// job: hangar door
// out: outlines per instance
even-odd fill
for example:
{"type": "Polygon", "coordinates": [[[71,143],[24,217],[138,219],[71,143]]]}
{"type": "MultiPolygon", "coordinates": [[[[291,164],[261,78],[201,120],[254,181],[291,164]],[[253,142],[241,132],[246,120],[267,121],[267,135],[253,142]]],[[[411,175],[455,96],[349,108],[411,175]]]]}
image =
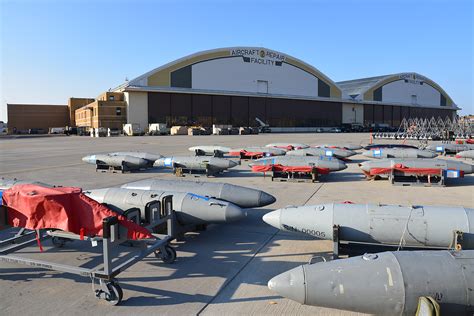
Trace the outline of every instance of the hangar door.
{"type": "Polygon", "coordinates": [[[342,123],[355,124],[353,123],[363,124],[364,122],[364,109],[363,105],[359,104],[343,104],[343,108],[342,123]]]}
{"type": "Polygon", "coordinates": [[[257,80],[257,92],[259,93],[263,93],[267,94],[268,92],[268,81],[262,80],[257,80]]]}

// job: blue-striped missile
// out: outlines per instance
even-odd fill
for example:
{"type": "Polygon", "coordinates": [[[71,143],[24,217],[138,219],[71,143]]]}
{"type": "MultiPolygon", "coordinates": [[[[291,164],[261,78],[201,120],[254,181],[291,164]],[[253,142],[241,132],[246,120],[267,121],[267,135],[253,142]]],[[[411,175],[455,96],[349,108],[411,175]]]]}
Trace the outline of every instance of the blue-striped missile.
{"type": "Polygon", "coordinates": [[[345,159],[350,157],[356,154],[355,152],[338,148],[323,148],[325,147],[317,148],[313,147],[311,148],[306,148],[287,152],[286,156],[314,156],[335,157],[341,159],[345,159]]]}
{"type": "Polygon", "coordinates": [[[113,210],[118,212],[122,212],[132,208],[139,208],[144,219],[145,217],[145,208],[149,202],[156,201],[160,201],[164,196],[173,195],[173,205],[178,221],[184,225],[196,225],[214,223],[224,223],[236,221],[245,217],[245,212],[239,207],[231,203],[190,193],[167,191],[138,190],[119,188],[107,188],[103,189],[99,189],[84,191],[86,195],[100,203],[104,203],[113,210]]]}
{"type": "Polygon", "coordinates": [[[172,191],[177,192],[190,192],[199,195],[211,197],[233,203],[243,208],[247,208],[262,207],[273,203],[277,200],[275,197],[263,191],[227,183],[213,182],[203,182],[180,180],[148,179],[150,180],[142,180],[122,185],[122,188],[145,190],[172,191]]]}
{"type": "Polygon", "coordinates": [[[263,220],[268,224],[276,228],[286,231],[306,234],[320,239],[333,240],[333,225],[339,226],[339,239],[356,243],[366,243],[382,245],[398,245],[402,240],[402,245],[421,248],[432,247],[449,248],[452,244],[454,231],[463,232],[463,240],[462,245],[464,249],[474,249],[474,209],[454,206],[413,206],[409,207],[396,205],[364,204],[323,204],[318,205],[281,208],[263,215],[263,220]]]}
{"type": "Polygon", "coordinates": [[[362,155],[367,157],[379,159],[388,158],[433,158],[437,156],[437,154],[431,151],[409,148],[381,148],[377,149],[374,149],[363,152],[362,155]]]}
{"type": "Polygon", "coordinates": [[[180,168],[188,170],[206,171],[210,174],[218,173],[238,165],[238,163],[233,160],[215,157],[199,156],[172,156],[170,157],[164,157],[159,159],[155,161],[154,166],[157,167],[162,167],[175,169],[176,168],[180,168]]]}
{"type": "Polygon", "coordinates": [[[419,298],[428,296],[434,298],[438,303],[441,309],[441,315],[472,315],[474,311],[473,303],[474,267],[474,250],[458,251],[408,251],[386,252],[311,264],[302,265],[274,277],[268,283],[268,288],[282,296],[306,305],[310,305],[378,315],[415,315],[419,298]]]}
{"type": "Polygon", "coordinates": [[[426,149],[440,154],[455,154],[462,151],[473,150],[474,148],[474,144],[449,144],[439,143],[437,144],[432,144],[426,147],[426,149]]]}

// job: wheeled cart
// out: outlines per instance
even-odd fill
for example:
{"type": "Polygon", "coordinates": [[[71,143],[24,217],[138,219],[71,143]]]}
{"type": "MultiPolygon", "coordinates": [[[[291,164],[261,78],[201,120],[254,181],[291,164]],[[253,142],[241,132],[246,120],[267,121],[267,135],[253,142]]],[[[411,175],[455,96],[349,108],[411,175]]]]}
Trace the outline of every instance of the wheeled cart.
{"type": "MultiPolygon", "coordinates": [[[[149,255],[153,253],[165,263],[172,263],[176,258],[176,251],[169,244],[175,237],[175,232],[177,223],[172,204],[172,195],[164,197],[161,201],[149,202],[148,218],[142,220],[134,209],[124,213],[130,220],[138,221],[149,230],[166,225],[167,234],[152,234],[155,239],[127,240],[127,228],[119,224],[117,216],[104,218],[102,223],[103,231],[103,237],[88,237],[58,230],[40,230],[36,231],[21,229],[12,237],[0,241],[0,262],[19,264],[80,275],[91,278],[93,285],[99,282],[99,288],[94,290],[95,296],[108,302],[113,305],[119,304],[123,296],[122,290],[116,278],[119,274],[149,255]],[[90,268],[68,265],[42,260],[38,260],[15,255],[14,252],[38,243],[42,252],[41,242],[51,238],[54,246],[63,248],[67,242],[76,241],[86,242],[92,247],[96,247],[102,244],[102,254],[100,258],[100,262],[97,266],[90,268]],[[119,257],[115,256],[119,246],[129,246],[132,251],[119,257]]],[[[0,206],[0,227],[5,227],[8,209],[4,206],[0,206]]]]}

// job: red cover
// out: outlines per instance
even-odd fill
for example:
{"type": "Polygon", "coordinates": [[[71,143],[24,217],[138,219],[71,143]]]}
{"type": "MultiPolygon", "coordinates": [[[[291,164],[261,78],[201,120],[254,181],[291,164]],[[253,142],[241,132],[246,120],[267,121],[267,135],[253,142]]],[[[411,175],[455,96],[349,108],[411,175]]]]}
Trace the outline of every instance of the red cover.
{"type": "MultiPolygon", "coordinates": [[[[285,172],[310,172],[312,171],[314,167],[308,166],[284,166],[280,164],[277,164],[273,165],[256,165],[252,166],[252,171],[255,172],[266,172],[270,171],[285,172]]],[[[327,168],[319,168],[315,168],[319,174],[327,174],[331,171],[327,168]]]]}
{"type": "Polygon", "coordinates": [[[401,172],[406,173],[424,175],[440,175],[441,173],[441,169],[437,168],[413,168],[405,167],[405,166],[401,164],[397,164],[390,168],[373,168],[371,169],[369,174],[372,175],[387,174],[392,172],[392,170],[401,172]]]}
{"type": "Polygon", "coordinates": [[[7,224],[16,227],[22,227],[33,230],[38,229],[59,229],[67,232],[71,232],[83,236],[103,236],[102,221],[103,219],[110,216],[117,216],[119,223],[128,229],[127,239],[133,239],[154,238],[147,229],[132,222],[101,204],[83,194],[81,188],[71,187],[66,187],[48,188],[31,184],[25,184],[23,185],[16,185],[9,189],[4,191],[2,197],[3,204],[7,206],[8,210],[7,224]]]}

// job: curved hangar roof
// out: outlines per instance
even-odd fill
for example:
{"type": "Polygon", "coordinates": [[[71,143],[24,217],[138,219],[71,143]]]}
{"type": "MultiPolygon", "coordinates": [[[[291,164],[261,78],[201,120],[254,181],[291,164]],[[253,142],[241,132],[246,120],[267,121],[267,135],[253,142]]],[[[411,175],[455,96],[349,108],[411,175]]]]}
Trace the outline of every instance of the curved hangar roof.
{"type": "Polygon", "coordinates": [[[127,86],[152,87],[170,87],[233,92],[263,93],[285,95],[337,98],[341,98],[341,90],[333,81],[314,67],[298,59],[283,53],[260,47],[232,47],[205,51],[196,53],[177,60],[150,71],[128,82],[127,86]]]}
{"type": "Polygon", "coordinates": [[[338,86],[342,89],[342,98],[363,101],[378,101],[386,103],[393,103],[410,104],[424,106],[442,106],[457,107],[449,96],[438,84],[426,77],[411,71],[410,73],[402,73],[338,82],[338,86]]]}

